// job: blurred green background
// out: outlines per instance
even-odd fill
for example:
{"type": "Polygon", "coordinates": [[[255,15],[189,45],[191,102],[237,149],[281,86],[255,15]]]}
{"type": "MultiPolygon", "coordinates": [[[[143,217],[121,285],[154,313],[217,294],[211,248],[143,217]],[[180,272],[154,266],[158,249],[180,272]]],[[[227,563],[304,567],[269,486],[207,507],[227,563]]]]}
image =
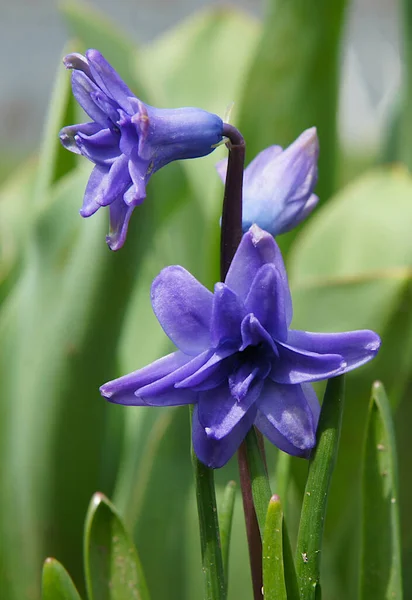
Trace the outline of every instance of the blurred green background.
{"type": "MultiPolygon", "coordinates": [[[[83,3],[63,3],[59,10],[36,3],[36,19],[30,19],[30,6],[18,9],[18,3],[2,7],[1,105],[0,189],[0,429],[0,591],[4,600],[39,599],[42,561],[52,555],[64,564],[83,594],[82,533],[87,506],[94,491],[102,491],[114,502],[134,538],[153,599],[190,600],[201,597],[200,551],[189,449],[189,426],[187,409],[122,408],[105,403],[97,391],[102,382],[136,369],[167,352],[170,346],[150,309],[149,292],[151,280],[165,264],[182,264],[210,288],[218,278],[219,214],[223,189],[213,166],[224,154],[224,147],[201,160],[168,165],[151,180],[145,205],[135,210],[126,246],[114,256],[106,247],[107,214],[103,210],[86,221],[77,215],[91,166],[60,148],[56,135],[61,127],[83,119],[71,96],[69,77],[60,63],[64,52],[98,47],[143,101],[161,107],[195,105],[223,115],[233,100],[232,120],[247,138],[247,162],[268,144],[290,144],[305,128],[317,125],[321,148],[318,192],[322,203],[305,225],[279,239],[289,268],[297,328],[319,331],[373,328],[383,337],[383,349],[374,363],[349,376],[341,447],[329,501],[323,557],[323,600],[356,599],[359,582],[360,461],[371,382],[380,378],[387,388],[397,424],[404,565],[412,555],[410,447],[412,352],[412,242],[411,117],[410,3],[353,3],[342,0],[270,0],[243,4],[252,14],[236,6],[210,5],[194,13],[195,3],[107,4],[107,14],[83,3]],[[39,18],[47,8],[47,20],[39,18]]],[[[240,496],[236,501],[229,580],[229,599],[250,599],[251,589],[240,496]]],[[[296,533],[307,463],[295,458],[289,462],[285,512],[293,541],[296,533]]],[[[216,473],[219,499],[227,481],[238,478],[235,461],[216,473]]],[[[268,447],[270,468],[275,492],[277,451],[268,447]]],[[[412,577],[405,568],[405,598],[412,597],[412,577]]]]}

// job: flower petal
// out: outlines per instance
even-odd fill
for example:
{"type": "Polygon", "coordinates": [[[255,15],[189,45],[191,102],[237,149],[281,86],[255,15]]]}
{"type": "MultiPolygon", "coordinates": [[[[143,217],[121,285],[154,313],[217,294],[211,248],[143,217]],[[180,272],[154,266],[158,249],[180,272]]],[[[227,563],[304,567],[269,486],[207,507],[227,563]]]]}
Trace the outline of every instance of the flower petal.
{"type": "Polygon", "coordinates": [[[122,198],[120,197],[113,202],[109,207],[110,215],[110,224],[109,233],[106,237],[106,242],[112,251],[117,251],[123,246],[126,239],[129,221],[135,207],[128,207],[124,202],[122,198]]]}
{"type": "Polygon", "coordinates": [[[374,332],[370,330],[362,330],[339,333],[316,333],[294,330],[290,330],[288,334],[288,344],[300,350],[318,353],[337,354],[341,355],[346,363],[345,369],[341,372],[346,372],[364,364],[373,358],[379,350],[381,341],[378,335],[374,332]]]}
{"type": "Polygon", "coordinates": [[[122,107],[126,111],[130,110],[130,105],[129,98],[134,96],[132,92],[120,77],[115,70],[102,55],[101,53],[94,49],[89,49],[86,53],[86,57],[89,63],[92,75],[94,79],[101,89],[106,93],[122,107]]]}
{"type": "Polygon", "coordinates": [[[258,412],[255,423],[259,430],[273,443],[283,451],[298,456],[307,456],[316,443],[316,436],[317,418],[313,414],[309,403],[301,385],[282,385],[266,380],[264,387],[257,402],[258,412]]]}
{"type": "Polygon", "coordinates": [[[190,273],[180,266],[171,266],[163,269],[153,282],[151,292],[151,299],[154,312],[166,334],[178,348],[187,354],[195,355],[210,347],[210,335],[209,331],[212,313],[213,294],[195,279],[190,273]]]}
{"type": "Polygon", "coordinates": [[[278,356],[277,347],[270,335],[268,333],[253,314],[248,314],[243,320],[241,326],[242,344],[239,349],[241,351],[245,350],[249,346],[257,346],[260,344],[267,344],[272,350],[274,358],[278,356]]]}
{"type": "Polygon", "coordinates": [[[245,301],[258,270],[265,264],[273,264],[278,270],[283,287],[284,300],[286,316],[288,325],[290,324],[292,317],[292,304],[286,271],[281,253],[279,248],[272,236],[258,227],[257,225],[253,225],[243,236],[227,274],[225,282],[243,301],[245,301]]]}
{"type": "Polygon", "coordinates": [[[225,465],[235,452],[252,426],[256,415],[256,409],[254,405],[249,409],[241,420],[231,429],[230,433],[221,439],[217,439],[208,436],[198,417],[198,405],[196,405],[194,410],[192,422],[192,434],[193,446],[196,454],[201,462],[210,468],[219,468],[225,465]]]}
{"type": "Polygon", "coordinates": [[[226,348],[218,348],[203,365],[192,374],[177,383],[175,388],[190,388],[199,391],[207,390],[218,387],[223,381],[228,379],[229,375],[233,369],[233,360],[227,358],[234,355],[235,350],[226,348]]]}
{"type": "Polygon", "coordinates": [[[133,405],[144,405],[144,402],[138,399],[135,395],[136,389],[140,388],[169,374],[188,362],[191,358],[178,351],[159,359],[152,363],[134,372],[106,383],[100,387],[100,392],[102,396],[114,403],[133,405]]]}
{"type": "Polygon", "coordinates": [[[65,148],[70,151],[77,154],[81,154],[81,151],[78,145],[77,145],[75,137],[79,134],[84,134],[88,136],[98,133],[102,128],[98,123],[91,122],[74,125],[62,128],[59,134],[60,141],[65,148]]]}
{"type": "Polygon", "coordinates": [[[260,323],[270,334],[274,338],[281,341],[286,341],[288,333],[288,328],[286,318],[286,313],[284,287],[280,273],[273,264],[266,264],[261,267],[256,274],[245,302],[247,311],[253,313],[260,323]]]}
{"type": "Polygon", "coordinates": [[[240,328],[242,320],[246,314],[245,307],[238,297],[228,286],[223,283],[216,283],[214,292],[211,326],[211,343],[214,348],[228,341],[235,343],[240,341],[240,328]]]}
{"type": "Polygon", "coordinates": [[[102,165],[96,165],[93,169],[90,175],[86,188],[84,196],[82,208],[80,210],[81,216],[87,218],[96,212],[101,206],[96,200],[97,194],[103,179],[109,173],[109,167],[102,165]]]}
{"type": "Polygon", "coordinates": [[[124,194],[126,190],[130,187],[131,179],[129,174],[127,157],[121,154],[111,165],[109,170],[107,173],[102,179],[100,187],[96,191],[96,196],[95,200],[102,206],[106,206],[109,205],[124,194]]]}
{"type": "Polygon", "coordinates": [[[72,76],[72,88],[73,94],[80,105],[92,120],[100,124],[103,128],[107,127],[108,122],[108,118],[104,111],[98,106],[96,104],[91,95],[94,93],[99,93],[100,91],[96,84],[92,81],[82,71],[73,71],[72,76]]]}
{"type": "Polygon", "coordinates": [[[80,130],[76,135],[75,140],[78,147],[83,155],[96,164],[100,164],[110,166],[119,155],[118,141],[113,132],[109,129],[103,129],[99,127],[100,130],[91,135],[86,134],[80,130]]]}
{"type": "Polygon", "coordinates": [[[284,384],[297,384],[316,381],[329,378],[345,372],[346,367],[346,363],[341,355],[337,354],[323,354],[311,352],[290,346],[281,342],[277,342],[277,347],[279,355],[279,359],[273,361],[270,377],[274,382],[284,384]]]}

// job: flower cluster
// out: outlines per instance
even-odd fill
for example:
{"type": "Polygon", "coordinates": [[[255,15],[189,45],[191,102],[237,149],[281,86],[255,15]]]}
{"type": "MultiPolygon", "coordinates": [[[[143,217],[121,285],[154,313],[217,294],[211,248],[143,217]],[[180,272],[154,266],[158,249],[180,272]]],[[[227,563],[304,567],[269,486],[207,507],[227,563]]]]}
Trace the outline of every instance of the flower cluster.
{"type": "Polygon", "coordinates": [[[177,351],[135,372],[101,386],[101,394],[112,402],[127,405],[165,406],[187,404],[195,404],[193,420],[193,443],[196,454],[203,463],[213,468],[221,467],[230,459],[253,424],[277,447],[296,456],[308,457],[315,444],[320,405],[310,383],[348,372],[373,358],[379,349],[380,339],[374,332],[366,330],[341,333],[313,333],[290,329],[292,306],[286,272],[279,248],[271,235],[254,225],[244,236],[234,258],[224,283],[217,283],[213,294],[180,266],[166,267],[153,282],[151,296],[153,309],[164,331],[177,347],[177,351]]]}
{"type": "MultiPolygon", "coordinates": [[[[221,467],[230,459],[253,424],[277,447],[292,455],[308,457],[316,442],[316,432],[320,407],[311,383],[348,372],[373,358],[380,348],[380,339],[374,332],[367,330],[338,333],[313,333],[291,329],[292,305],[286,271],[280,251],[273,237],[298,225],[316,206],[318,199],[314,192],[317,179],[318,140],[315,127],[306,131],[284,151],[278,145],[267,148],[254,159],[244,173],[243,236],[224,282],[217,283],[213,294],[180,266],[168,266],[153,281],[151,296],[153,309],[166,334],[178,350],[135,372],[101,386],[101,394],[112,402],[125,405],[166,406],[193,404],[193,443],[196,454],[203,463],[213,468],[221,467]]],[[[90,49],[85,55],[73,54],[66,56],[65,65],[73,70],[72,78],[73,94],[93,122],[64,127],[59,136],[63,145],[73,152],[84,155],[95,164],[87,186],[81,214],[89,217],[102,206],[110,206],[110,234],[107,239],[110,248],[115,250],[123,246],[132,210],[145,199],[147,182],[154,172],[174,160],[208,155],[227,133],[220,117],[196,108],[156,109],[138,100],[99,52],[90,49]]],[[[216,165],[221,178],[226,179],[227,160],[216,165]]]]}
{"type": "Polygon", "coordinates": [[[124,243],[131,214],[135,206],[141,204],[146,195],[146,185],[152,174],[172,161],[204,156],[210,153],[222,139],[223,121],[217,116],[197,108],[159,109],[148,105],[137,99],[111,66],[97,50],[88,50],[85,57],[79,54],[69,54],[64,61],[66,67],[72,69],[72,87],[74,96],[92,121],[63,128],[59,136],[64,147],[73,152],[83,155],[95,164],[86,189],[82,208],[80,212],[83,217],[89,217],[102,206],[110,206],[110,233],[106,241],[112,250],[118,250],[124,243]]]}

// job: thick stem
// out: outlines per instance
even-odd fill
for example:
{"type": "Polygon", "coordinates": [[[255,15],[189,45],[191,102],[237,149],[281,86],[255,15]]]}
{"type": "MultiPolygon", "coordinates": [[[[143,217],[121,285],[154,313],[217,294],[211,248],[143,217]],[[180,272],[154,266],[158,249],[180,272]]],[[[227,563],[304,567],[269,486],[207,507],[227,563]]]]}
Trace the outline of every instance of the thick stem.
{"type": "MultiPolygon", "coordinates": [[[[221,281],[225,281],[226,276],[242,236],[242,195],[245,149],[245,142],[239,131],[229,124],[224,124],[223,133],[228,139],[227,145],[229,154],[222,213],[221,236],[221,281]]],[[[257,519],[253,501],[249,469],[248,468],[245,443],[243,441],[238,452],[238,458],[240,478],[247,534],[254,596],[254,600],[262,600],[262,543],[257,519]]]]}

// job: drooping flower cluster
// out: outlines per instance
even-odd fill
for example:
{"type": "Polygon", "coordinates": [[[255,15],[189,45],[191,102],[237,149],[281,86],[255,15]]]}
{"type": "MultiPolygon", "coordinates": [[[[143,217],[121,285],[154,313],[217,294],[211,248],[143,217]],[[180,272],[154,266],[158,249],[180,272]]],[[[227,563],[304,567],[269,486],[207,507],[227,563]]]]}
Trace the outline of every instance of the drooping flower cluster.
{"type": "Polygon", "coordinates": [[[315,333],[291,330],[292,306],[286,272],[280,251],[272,236],[255,225],[243,236],[224,283],[217,283],[213,294],[180,266],[171,266],[164,269],[153,282],[151,296],[153,309],[164,331],[177,347],[177,351],[135,372],[101,386],[101,394],[112,402],[127,405],[165,406],[187,404],[195,404],[193,420],[193,443],[197,455],[202,462],[212,468],[222,467],[234,453],[253,424],[277,447],[296,456],[308,457],[315,444],[319,404],[310,383],[348,372],[375,357],[380,345],[380,339],[374,332],[366,330],[341,333],[315,333]]]}
{"type": "MultiPolygon", "coordinates": [[[[244,171],[243,190],[243,206],[242,225],[245,233],[254,223],[274,236],[290,231],[305,219],[317,205],[319,199],[313,192],[317,182],[318,171],[317,164],[319,152],[319,144],[315,127],[305,131],[285,150],[276,145],[270,147],[260,152],[244,171]]],[[[216,165],[217,170],[223,182],[226,180],[227,162],[225,158],[216,165]]]]}
{"type": "Polygon", "coordinates": [[[86,189],[82,208],[80,212],[83,217],[89,217],[102,206],[110,206],[110,232],[106,242],[112,250],[118,250],[124,243],[132,210],[143,201],[146,195],[146,185],[152,174],[172,161],[204,156],[210,153],[222,139],[223,122],[218,116],[197,108],[158,109],[144,103],[135,96],[111,66],[97,50],[88,50],[85,57],[79,54],[69,54],[64,61],[66,67],[72,69],[72,88],[75,97],[92,121],[63,128],[60,133],[61,142],[70,151],[83,155],[95,164],[86,189]]]}

